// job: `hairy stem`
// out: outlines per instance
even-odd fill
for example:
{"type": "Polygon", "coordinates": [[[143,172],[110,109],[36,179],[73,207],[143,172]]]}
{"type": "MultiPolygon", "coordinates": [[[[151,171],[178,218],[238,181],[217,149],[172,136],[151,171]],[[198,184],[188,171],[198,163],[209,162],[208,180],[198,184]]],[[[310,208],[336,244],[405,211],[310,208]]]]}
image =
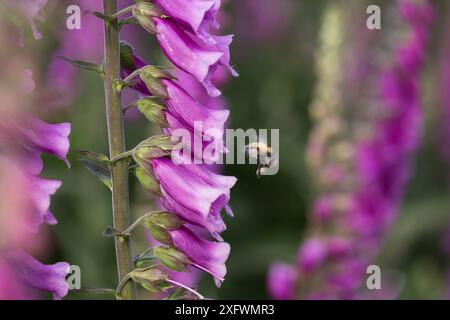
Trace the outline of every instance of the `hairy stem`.
{"type": "MultiPolygon", "coordinates": [[[[104,31],[105,33],[105,40],[104,44],[105,50],[104,84],[105,90],[106,110],[110,156],[111,159],[126,151],[124,132],[123,116],[121,108],[120,97],[120,92],[114,87],[114,81],[120,78],[120,63],[119,34],[118,19],[110,21],[105,21],[104,31]]],[[[118,230],[126,230],[130,225],[128,179],[128,162],[126,160],[116,162],[111,165],[112,187],[112,199],[114,227],[118,230]]],[[[131,237],[115,237],[116,255],[119,283],[133,270],[133,266],[131,244],[131,237]]],[[[121,294],[123,299],[136,299],[136,289],[133,283],[129,281],[123,288],[121,294]]],[[[104,12],[105,15],[112,15],[116,13],[117,9],[117,0],[103,0],[104,12]]]]}

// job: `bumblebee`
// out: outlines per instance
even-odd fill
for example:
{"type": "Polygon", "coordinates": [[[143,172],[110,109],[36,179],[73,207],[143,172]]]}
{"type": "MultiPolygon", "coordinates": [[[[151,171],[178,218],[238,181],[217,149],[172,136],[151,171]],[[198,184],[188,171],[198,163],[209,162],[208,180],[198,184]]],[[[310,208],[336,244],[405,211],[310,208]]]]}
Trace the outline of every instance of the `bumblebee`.
{"type": "Polygon", "coordinates": [[[276,154],[274,153],[272,148],[268,146],[263,142],[255,142],[251,143],[245,147],[245,151],[249,158],[257,159],[257,166],[256,175],[258,179],[263,175],[266,170],[277,164],[278,158],[276,154]]]}

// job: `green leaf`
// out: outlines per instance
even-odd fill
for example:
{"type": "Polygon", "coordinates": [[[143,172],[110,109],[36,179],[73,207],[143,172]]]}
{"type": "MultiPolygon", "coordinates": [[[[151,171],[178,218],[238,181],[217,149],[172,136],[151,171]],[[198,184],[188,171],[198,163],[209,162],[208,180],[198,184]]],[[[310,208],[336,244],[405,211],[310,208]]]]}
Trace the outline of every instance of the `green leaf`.
{"type": "Polygon", "coordinates": [[[103,14],[105,13],[95,11],[93,12],[92,12],[96,17],[101,19],[105,21],[111,21],[115,19],[114,17],[107,15],[103,14]]]}
{"type": "Polygon", "coordinates": [[[83,164],[86,169],[104,184],[112,191],[112,183],[111,174],[108,166],[110,162],[108,157],[105,155],[86,150],[81,150],[77,152],[80,157],[79,161],[83,164]]]}
{"type": "Polygon", "coordinates": [[[84,150],[79,150],[77,151],[76,151],[79,156],[84,158],[94,160],[92,161],[102,162],[106,164],[110,163],[109,162],[109,158],[106,155],[93,152],[94,151],[84,150]]]}
{"type": "Polygon", "coordinates": [[[80,69],[91,71],[93,71],[97,73],[102,76],[104,75],[104,73],[101,65],[96,64],[80,60],[75,60],[69,59],[65,57],[60,56],[60,58],[71,64],[76,67],[80,69]]]}
{"type": "Polygon", "coordinates": [[[84,165],[86,169],[98,179],[112,191],[112,181],[110,172],[109,167],[105,165],[102,163],[95,162],[91,160],[87,159],[79,159],[80,162],[84,165]]]}

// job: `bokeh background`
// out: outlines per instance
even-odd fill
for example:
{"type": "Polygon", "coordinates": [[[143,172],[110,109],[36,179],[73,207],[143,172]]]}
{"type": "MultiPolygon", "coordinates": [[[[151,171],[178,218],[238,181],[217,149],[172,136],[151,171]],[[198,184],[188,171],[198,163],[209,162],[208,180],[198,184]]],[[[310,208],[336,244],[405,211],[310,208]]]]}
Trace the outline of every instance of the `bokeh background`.
{"type": "MultiPolygon", "coordinates": [[[[305,152],[312,126],[309,108],[314,96],[317,77],[315,69],[323,12],[335,0],[229,0],[224,2],[222,20],[223,31],[236,35],[232,46],[232,61],[240,74],[239,78],[225,80],[221,87],[226,104],[231,110],[230,128],[280,128],[279,174],[256,179],[254,165],[228,165],[223,168],[225,174],[238,177],[238,183],[232,191],[231,203],[236,217],[227,220],[228,230],[222,235],[232,247],[226,280],[218,290],[209,276],[202,275],[199,291],[209,297],[223,299],[249,299],[268,298],[266,279],[269,265],[278,260],[294,262],[299,244],[304,236],[315,193],[305,161],[305,152]]],[[[447,108],[439,97],[441,61],[450,57],[442,53],[450,38],[448,25],[450,2],[443,0],[432,2],[437,8],[422,81],[424,128],[412,178],[407,187],[405,200],[395,222],[390,229],[377,262],[380,266],[398,273],[400,290],[399,298],[427,299],[448,297],[450,286],[450,211],[449,166],[441,149],[450,148],[450,140],[443,144],[439,130],[442,126],[441,110],[447,108]]],[[[107,154],[107,140],[102,83],[94,73],[74,71],[73,81],[66,85],[55,76],[49,76],[53,59],[59,55],[101,63],[101,24],[88,15],[83,16],[81,32],[65,29],[66,5],[79,2],[83,9],[84,1],[50,1],[46,12],[47,18],[40,28],[44,37],[32,45],[38,63],[35,72],[38,92],[42,92],[42,113],[48,121],[68,121],[72,123],[71,150],[86,149],[107,154]],[[49,88],[53,85],[72,97],[66,101],[50,104],[49,88]],[[88,36],[99,39],[91,42],[79,40],[88,36]]],[[[101,236],[103,231],[111,222],[110,192],[84,169],[74,154],[70,154],[72,168],[68,171],[62,162],[47,157],[44,176],[61,179],[64,185],[53,198],[52,211],[59,221],[58,227],[45,228],[48,249],[41,256],[42,261],[67,261],[81,267],[83,286],[109,287],[116,282],[116,273],[113,240],[101,236]]],[[[165,63],[152,36],[140,31],[137,26],[126,26],[122,37],[133,44],[141,55],[158,64],[165,63]]],[[[156,131],[141,116],[132,113],[127,116],[127,146],[133,146],[156,131]]],[[[130,178],[132,216],[137,217],[155,207],[152,197],[142,190],[135,178],[130,178]]],[[[145,230],[140,229],[135,238],[137,252],[148,246],[145,230]]],[[[361,0],[347,0],[340,4],[349,8],[360,6],[361,0]]],[[[68,299],[92,298],[98,299],[103,297],[69,294],[68,299]]],[[[382,28],[381,33],[392,33],[396,30],[382,28]]],[[[365,10],[354,10],[355,14],[366,15],[365,10]]]]}

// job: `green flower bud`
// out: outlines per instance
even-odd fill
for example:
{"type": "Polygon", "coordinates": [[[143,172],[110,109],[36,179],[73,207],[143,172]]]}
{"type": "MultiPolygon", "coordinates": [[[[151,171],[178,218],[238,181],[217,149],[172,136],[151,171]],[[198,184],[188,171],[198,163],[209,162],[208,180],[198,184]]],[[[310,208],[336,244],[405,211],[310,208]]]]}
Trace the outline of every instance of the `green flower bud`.
{"type": "Polygon", "coordinates": [[[151,122],[159,126],[160,127],[165,128],[170,127],[166,119],[165,112],[164,113],[165,108],[161,101],[158,100],[153,97],[146,97],[136,102],[136,105],[141,113],[151,122]]]}
{"type": "Polygon", "coordinates": [[[174,230],[179,228],[185,223],[178,216],[173,213],[169,212],[158,212],[152,214],[146,219],[146,223],[153,224],[168,230],[174,230]]]}
{"type": "Polygon", "coordinates": [[[182,253],[171,247],[155,247],[153,251],[154,256],[158,258],[161,262],[163,264],[168,268],[175,271],[180,272],[185,272],[189,271],[186,267],[191,263],[187,256],[182,253]]]}
{"type": "Polygon", "coordinates": [[[138,179],[143,187],[150,192],[158,196],[162,196],[162,193],[160,189],[160,186],[156,178],[145,169],[144,168],[140,166],[135,170],[135,174],[138,179]]]}
{"type": "Polygon", "coordinates": [[[143,287],[151,292],[158,292],[165,291],[172,286],[165,281],[169,278],[168,275],[159,269],[157,268],[152,267],[148,268],[136,269],[131,272],[131,277],[133,281],[138,283],[142,285],[143,287]]]}
{"type": "Polygon", "coordinates": [[[168,245],[173,245],[173,243],[169,233],[163,228],[159,226],[152,224],[147,224],[146,222],[146,224],[149,228],[154,239],[163,244],[168,245]]]}
{"type": "Polygon", "coordinates": [[[151,18],[154,17],[164,17],[164,16],[157,6],[153,4],[144,2],[139,2],[132,8],[132,13],[134,17],[143,28],[147,31],[151,33],[157,33],[154,23],[151,18]]]}

